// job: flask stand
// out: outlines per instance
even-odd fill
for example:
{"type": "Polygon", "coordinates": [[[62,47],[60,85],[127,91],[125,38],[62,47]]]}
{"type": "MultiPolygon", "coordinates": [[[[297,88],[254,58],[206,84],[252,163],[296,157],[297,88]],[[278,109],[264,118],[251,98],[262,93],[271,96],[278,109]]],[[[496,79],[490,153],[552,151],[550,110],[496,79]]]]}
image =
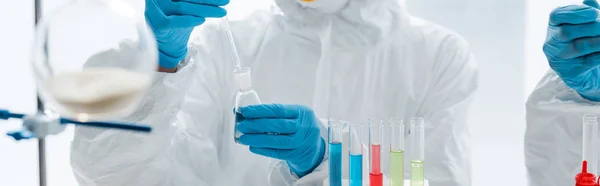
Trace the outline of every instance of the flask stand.
{"type": "MultiPolygon", "coordinates": [[[[38,166],[39,182],[39,186],[47,186],[46,167],[46,145],[45,140],[42,136],[42,138],[38,138],[38,166]]],[[[41,0],[34,0],[34,33],[38,23],[39,22],[42,15],[42,5],[41,0]]],[[[42,103],[39,95],[37,95],[37,110],[39,114],[44,114],[44,107],[43,103],[42,103]]]]}

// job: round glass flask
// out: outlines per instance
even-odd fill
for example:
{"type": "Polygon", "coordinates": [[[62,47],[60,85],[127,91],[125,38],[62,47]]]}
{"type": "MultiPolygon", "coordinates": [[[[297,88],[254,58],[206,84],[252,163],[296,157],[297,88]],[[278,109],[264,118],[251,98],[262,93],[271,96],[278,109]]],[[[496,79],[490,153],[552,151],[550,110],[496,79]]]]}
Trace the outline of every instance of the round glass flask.
{"type": "Polygon", "coordinates": [[[147,26],[142,12],[135,9],[129,4],[120,0],[73,0],[67,5],[57,10],[40,21],[37,28],[33,57],[33,67],[39,95],[46,108],[46,112],[51,112],[73,119],[82,121],[122,117],[130,114],[137,106],[142,96],[147,92],[150,87],[154,73],[158,67],[158,60],[156,43],[152,32],[147,26]]]}

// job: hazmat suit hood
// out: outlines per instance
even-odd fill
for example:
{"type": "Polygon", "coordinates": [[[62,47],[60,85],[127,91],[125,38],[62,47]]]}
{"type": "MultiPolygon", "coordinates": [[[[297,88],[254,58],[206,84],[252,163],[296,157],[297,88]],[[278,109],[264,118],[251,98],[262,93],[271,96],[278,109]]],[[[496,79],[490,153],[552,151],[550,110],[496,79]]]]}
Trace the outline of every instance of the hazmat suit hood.
{"type": "Polygon", "coordinates": [[[331,21],[331,37],[333,46],[358,47],[362,48],[369,47],[380,44],[392,35],[398,33],[397,31],[406,27],[409,25],[409,15],[400,1],[394,0],[313,0],[309,2],[301,0],[274,0],[286,17],[295,21],[301,22],[305,25],[309,25],[323,23],[323,21],[331,21]]]}

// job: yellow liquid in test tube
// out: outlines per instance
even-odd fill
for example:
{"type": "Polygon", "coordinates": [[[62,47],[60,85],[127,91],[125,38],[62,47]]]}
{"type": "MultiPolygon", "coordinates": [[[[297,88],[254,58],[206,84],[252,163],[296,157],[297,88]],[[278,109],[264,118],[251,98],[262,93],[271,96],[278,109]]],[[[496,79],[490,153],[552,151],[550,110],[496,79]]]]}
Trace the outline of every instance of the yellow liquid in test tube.
{"type": "Polygon", "coordinates": [[[398,150],[399,151],[392,150],[390,154],[390,168],[391,186],[403,186],[404,184],[404,151],[398,150]]]}
{"type": "Polygon", "coordinates": [[[412,160],[411,165],[411,182],[410,180],[411,186],[423,186],[424,184],[424,162],[419,160],[412,160]]]}

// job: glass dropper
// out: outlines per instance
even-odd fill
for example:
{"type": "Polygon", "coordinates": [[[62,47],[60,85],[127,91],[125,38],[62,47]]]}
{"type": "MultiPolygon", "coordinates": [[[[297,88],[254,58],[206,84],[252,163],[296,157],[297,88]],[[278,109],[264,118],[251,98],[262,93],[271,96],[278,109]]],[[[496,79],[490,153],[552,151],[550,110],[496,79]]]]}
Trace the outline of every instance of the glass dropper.
{"type": "Polygon", "coordinates": [[[241,70],[241,61],[235,43],[230,24],[230,22],[227,16],[221,18],[220,21],[221,26],[223,30],[228,41],[228,43],[233,61],[235,69],[236,70],[241,70]]]}

